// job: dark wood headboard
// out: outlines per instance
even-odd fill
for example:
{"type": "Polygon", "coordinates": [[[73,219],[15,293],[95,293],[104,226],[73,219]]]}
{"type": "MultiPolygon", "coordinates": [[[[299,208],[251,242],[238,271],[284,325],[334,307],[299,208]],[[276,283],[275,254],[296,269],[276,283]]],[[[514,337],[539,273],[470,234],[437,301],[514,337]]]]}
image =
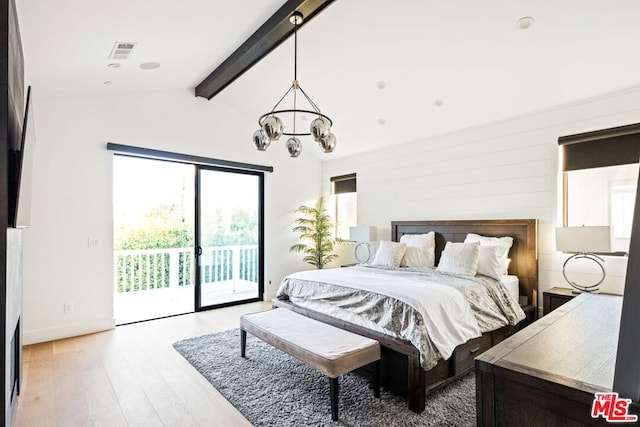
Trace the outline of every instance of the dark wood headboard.
{"type": "Polygon", "coordinates": [[[392,241],[399,241],[401,236],[405,234],[419,234],[434,231],[436,236],[436,242],[435,261],[437,266],[442,251],[447,241],[458,242],[463,242],[468,232],[492,237],[509,236],[513,238],[514,242],[509,254],[511,261],[509,267],[509,274],[518,276],[520,283],[520,295],[528,296],[528,303],[537,306],[538,279],[538,247],[537,243],[538,219],[508,219],[506,220],[457,220],[435,221],[395,221],[391,222],[392,241]]]}

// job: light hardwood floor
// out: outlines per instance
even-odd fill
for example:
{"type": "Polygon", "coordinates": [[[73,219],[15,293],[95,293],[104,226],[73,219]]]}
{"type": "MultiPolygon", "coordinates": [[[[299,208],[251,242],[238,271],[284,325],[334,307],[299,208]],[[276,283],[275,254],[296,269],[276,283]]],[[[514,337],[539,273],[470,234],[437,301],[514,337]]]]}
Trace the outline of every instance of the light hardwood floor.
{"type": "Polygon", "coordinates": [[[240,314],[270,309],[270,302],[260,302],[118,327],[114,330],[84,336],[25,346],[23,356],[23,384],[17,410],[16,426],[195,426],[251,426],[249,422],[203,377],[173,349],[172,343],[183,339],[238,327],[240,314]]]}

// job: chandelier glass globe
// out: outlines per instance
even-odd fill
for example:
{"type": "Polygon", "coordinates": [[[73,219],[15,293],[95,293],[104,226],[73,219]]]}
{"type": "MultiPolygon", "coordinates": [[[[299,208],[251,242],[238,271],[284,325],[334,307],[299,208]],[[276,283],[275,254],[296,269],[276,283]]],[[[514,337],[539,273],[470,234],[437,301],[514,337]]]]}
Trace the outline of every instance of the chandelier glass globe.
{"type": "Polygon", "coordinates": [[[271,142],[271,141],[264,131],[261,129],[254,131],[253,138],[254,144],[259,151],[266,151],[271,142]]]}
{"type": "Polygon", "coordinates": [[[277,117],[272,115],[266,118],[262,124],[262,129],[268,138],[272,141],[278,140],[282,136],[283,132],[283,125],[281,120],[277,117]]]}
{"type": "Polygon", "coordinates": [[[336,139],[334,134],[330,132],[326,137],[321,139],[319,142],[319,144],[321,148],[324,153],[332,153],[336,146],[336,139]]]}
{"type": "Polygon", "coordinates": [[[328,120],[322,117],[318,117],[312,121],[310,127],[310,131],[311,135],[316,142],[320,142],[323,139],[327,138],[330,132],[331,125],[328,120]]]}
{"type": "Polygon", "coordinates": [[[290,137],[292,138],[289,138],[286,144],[287,149],[290,155],[290,156],[294,158],[299,156],[301,152],[301,142],[298,138],[294,137],[290,137]]]}

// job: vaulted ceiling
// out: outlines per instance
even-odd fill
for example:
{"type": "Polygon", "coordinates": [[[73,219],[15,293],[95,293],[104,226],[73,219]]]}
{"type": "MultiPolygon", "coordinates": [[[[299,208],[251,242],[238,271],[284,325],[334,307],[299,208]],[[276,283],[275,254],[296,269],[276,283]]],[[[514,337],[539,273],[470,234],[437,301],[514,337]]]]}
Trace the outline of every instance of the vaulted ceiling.
{"type": "MultiPolygon", "coordinates": [[[[640,32],[640,1],[620,0],[613,4],[604,0],[497,0],[486,2],[463,0],[449,2],[430,0],[337,0],[299,31],[298,79],[312,99],[334,120],[334,129],[339,145],[330,159],[496,121],[640,85],[640,55],[636,55],[640,32]],[[535,21],[528,29],[518,29],[516,22],[523,17],[533,17],[535,21]],[[379,90],[377,82],[384,82],[386,87],[379,90]]],[[[26,80],[40,97],[117,94],[122,92],[180,90],[191,91],[283,4],[284,0],[251,0],[233,1],[211,0],[111,0],[103,2],[80,0],[17,0],[26,64],[26,80]],[[115,42],[137,43],[128,60],[114,61],[108,58],[115,42]],[[144,71],[139,65],[158,61],[160,68],[144,71]],[[120,68],[107,67],[117,61],[120,68]]],[[[229,102],[241,109],[250,128],[256,127],[257,117],[272,107],[292,82],[293,72],[293,42],[288,40],[209,102],[229,102]]]]}

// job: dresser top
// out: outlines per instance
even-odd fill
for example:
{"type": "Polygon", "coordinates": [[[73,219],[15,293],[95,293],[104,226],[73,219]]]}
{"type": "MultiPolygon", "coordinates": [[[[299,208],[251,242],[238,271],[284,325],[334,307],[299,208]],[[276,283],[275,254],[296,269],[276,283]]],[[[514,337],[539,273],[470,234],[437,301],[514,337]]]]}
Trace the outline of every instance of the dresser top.
{"type": "Polygon", "coordinates": [[[589,392],[612,391],[622,303],[622,297],[597,294],[581,294],[546,316],[481,355],[477,359],[481,370],[488,365],[498,366],[539,378],[562,384],[589,392]]]}

